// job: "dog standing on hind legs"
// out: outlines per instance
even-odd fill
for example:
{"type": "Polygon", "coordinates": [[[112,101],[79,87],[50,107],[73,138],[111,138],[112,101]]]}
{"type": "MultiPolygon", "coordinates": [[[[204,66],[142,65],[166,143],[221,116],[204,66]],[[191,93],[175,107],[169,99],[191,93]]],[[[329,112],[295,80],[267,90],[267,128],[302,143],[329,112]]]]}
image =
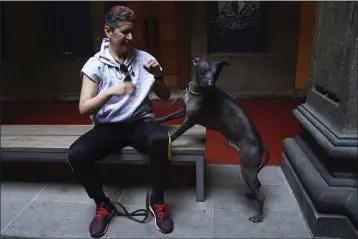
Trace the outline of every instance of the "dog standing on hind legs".
{"type": "Polygon", "coordinates": [[[178,118],[185,116],[183,124],[174,132],[171,135],[172,142],[196,124],[202,125],[207,128],[221,133],[227,139],[226,145],[240,151],[240,160],[242,176],[251,192],[244,195],[248,198],[257,201],[257,214],[248,219],[255,223],[263,222],[263,210],[265,198],[263,194],[260,190],[261,184],[257,177],[262,168],[268,163],[269,156],[269,152],[260,135],[244,110],[239,106],[235,100],[215,85],[220,73],[224,66],[229,66],[227,62],[223,61],[216,62],[203,60],[199,58],[193,58],[192,60],[195,67],[196,76],[194,81],[190,82],[187,88],[178,99],[171,103],[168,107],[179,101],[183,102],[186,107],[165,117],[157,119],[157,122],[163,122],[178,118]],[[264,163],[260,165],[264,152],[266,152],[264,163]]]}

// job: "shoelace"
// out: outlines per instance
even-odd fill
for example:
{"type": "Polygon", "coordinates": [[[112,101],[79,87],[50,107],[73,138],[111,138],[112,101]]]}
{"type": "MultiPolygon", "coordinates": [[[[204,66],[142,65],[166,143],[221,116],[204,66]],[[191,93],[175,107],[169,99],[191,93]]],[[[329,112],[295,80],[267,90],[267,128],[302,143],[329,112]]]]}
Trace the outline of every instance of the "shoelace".
{"type": "Polygon", "coordinates": [[[169,208],[167,203],[166,202],[162,204],[158,204],[154,205],[156,213],[159,215],[157,216],[163,217],[167,217],[169,213],[169,208]]]}
{"type": "Polygon", "coordinates": [[[101,220],[102,219],[106,216],[109,216],[109,212],[108,211],[105,207],[105,203],[102,202],[98,207],[96,211],[96,216],[95,216],[97,220],[101,220]]]}

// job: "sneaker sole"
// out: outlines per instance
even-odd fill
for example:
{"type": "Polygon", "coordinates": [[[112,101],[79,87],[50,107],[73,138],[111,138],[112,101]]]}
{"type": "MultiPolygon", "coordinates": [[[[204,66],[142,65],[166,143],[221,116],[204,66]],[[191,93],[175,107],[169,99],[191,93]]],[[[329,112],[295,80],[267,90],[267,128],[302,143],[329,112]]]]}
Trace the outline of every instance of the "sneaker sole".
{"type": "Polygon", "coordinates": [[[90,234],[91,236],[91,237],[95,238],[99,238],[103,236],[107,233],[109,225],[110,220],[113,218],[114,214],[115,213],[113,213],[108,220],[107,223],[105,230],[99,235],[94,235],[90,234]]]}
{"type": "Polygon", "coordinates": [[[169,232],[165,232],[160,229],[157,225],[157,219],[155,215],[154,211],[150,205],[149,204],[149,208],[154,218],[155,222],[156,229],[160,232],[164,234],[168,234],[172,232],[173,230],[169,232]]]}
{"type": "Polygon", "coordinates": [[[103,234],[97,235],[92,235],[91,233],[91,237],[95,238],[99,238],[105,235],[108,229],[108,224],[105,229],[102,233],[103,234]]]}

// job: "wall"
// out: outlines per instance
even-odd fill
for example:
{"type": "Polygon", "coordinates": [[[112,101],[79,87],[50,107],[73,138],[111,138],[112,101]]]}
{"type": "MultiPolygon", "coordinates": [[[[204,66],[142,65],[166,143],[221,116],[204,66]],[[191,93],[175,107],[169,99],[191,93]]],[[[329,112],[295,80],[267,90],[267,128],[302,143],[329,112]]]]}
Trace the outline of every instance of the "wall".
{"type": "MultiPolygon", "coordinates": [[[[80,83],[79,72],[87,57],[70,58],[68,57],[49,57],[45,56],[46,47],[51,41],[44,29],[44,23],[41,17],[41,9],[45,3],[37,2],[8,2],[2,4],[4,8],[3,14],[6,14],[8,35],[10,42],[4,47],[12,47],[13,49],[11,60],[2,60],[0,68],[0,98],[21,99],[39,99],[43,100],[55,98],[64,95],[79,95],[80,83]]],[[[96,6],[92,4],[92,12],[96,6]]]]}
{"type": "Polygon", "coordinates": [[[228,92],[236,94],[240,94],[240,96],[251,95],[294,95],[295,75],[300,13],[300,2],[269,2],[269,41],[268,43],[269,53],[265,54],[223,54],[207,55],[206,52],[206,25],[207,11],[205,6],[205,2],[192,2],[192,30],[191,51],[193,56],[206,57],[213,60],[226,60],[231,66],[224,69],[218,82],[218,86],[228,92]]]}
{"type": "MultiPolygon", "coordinates": [[[[229,92],[243,95],[293,95],[295,91],[295,80],[298,36],[299,30],[300,2],[270,2],[269,33],[269,54],[238,54],[210,55],[208,59],[227,60],[231,65],[223,71],[218,86],[229,92]]],[[[88,58],[80,58],[72,59],[68,58],[42,59],[37,56],[42,44],[46,44],[42,36],[41,28],[36,17],[36,3],[21,3],[28,6],[20,8],[15,5],[11,8],[12,16],[24,16],[24,19],[12,19],[13,30],[12,35],[20,32],[14,29],[24,29],[22,35],[26,37],[26,51],[19,49],[16,53],[15,62],[2,62],[0,69],[0,97],[16,99],[50,99],[65,96],[73,96],[78,97],[80,90],[79,70],[88,58]],[[31,13],[30,16],[26,17],[26,13],[31,13]],[[31,53],[24,56],[23,52],[31,53]],[[26,21],[26,28],[22,26],[26,21]],[[21,10],[24,15],[18,14],[21,10]]],[[[189,19],[191,19],[188,29],[191,33],[191,54],[197,56],[206,57],[206,13],[205,2],[190,2],[188,9],[189,19]]],[[[101,3],[92,3],[92,14],[93,38],[97,45],[100,41],[99,36],[102,30],[99,9],[103,7],[101,3]]],[[[21,46],[21,41],[25,40],[18,35],[13,38],[17,46],[21,46]]]]}

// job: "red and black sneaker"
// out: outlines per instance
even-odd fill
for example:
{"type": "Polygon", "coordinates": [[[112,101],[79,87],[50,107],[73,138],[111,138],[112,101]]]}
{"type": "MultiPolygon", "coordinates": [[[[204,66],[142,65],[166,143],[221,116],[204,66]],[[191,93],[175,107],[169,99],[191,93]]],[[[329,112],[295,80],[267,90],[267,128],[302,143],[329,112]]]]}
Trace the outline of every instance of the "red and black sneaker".
{"type": "Polygon", "coordinates": [[[160,232],[165,234],[170,233],[173,231],[173,221],[171,216],[171,212],[169,206],[167,202],[159,203],[152,203],[151,197],[149,197],[150,202],[149,203],[149,208],[153,215],[155,219],[155,223],[156,227],[160,232]]]}
{"type": "Polygon", "coordinates": [[[96,206],[96,214],[91,223],[90,224],[89,231],[91,236],[97,238],[101,237],[107,232],[108,228],[108,224],[110,220],[114,215],[115,213],[114,209],[114,205],[112,204],[108,201],[109,202],[103,202],[97,205],[96,206]]]}

